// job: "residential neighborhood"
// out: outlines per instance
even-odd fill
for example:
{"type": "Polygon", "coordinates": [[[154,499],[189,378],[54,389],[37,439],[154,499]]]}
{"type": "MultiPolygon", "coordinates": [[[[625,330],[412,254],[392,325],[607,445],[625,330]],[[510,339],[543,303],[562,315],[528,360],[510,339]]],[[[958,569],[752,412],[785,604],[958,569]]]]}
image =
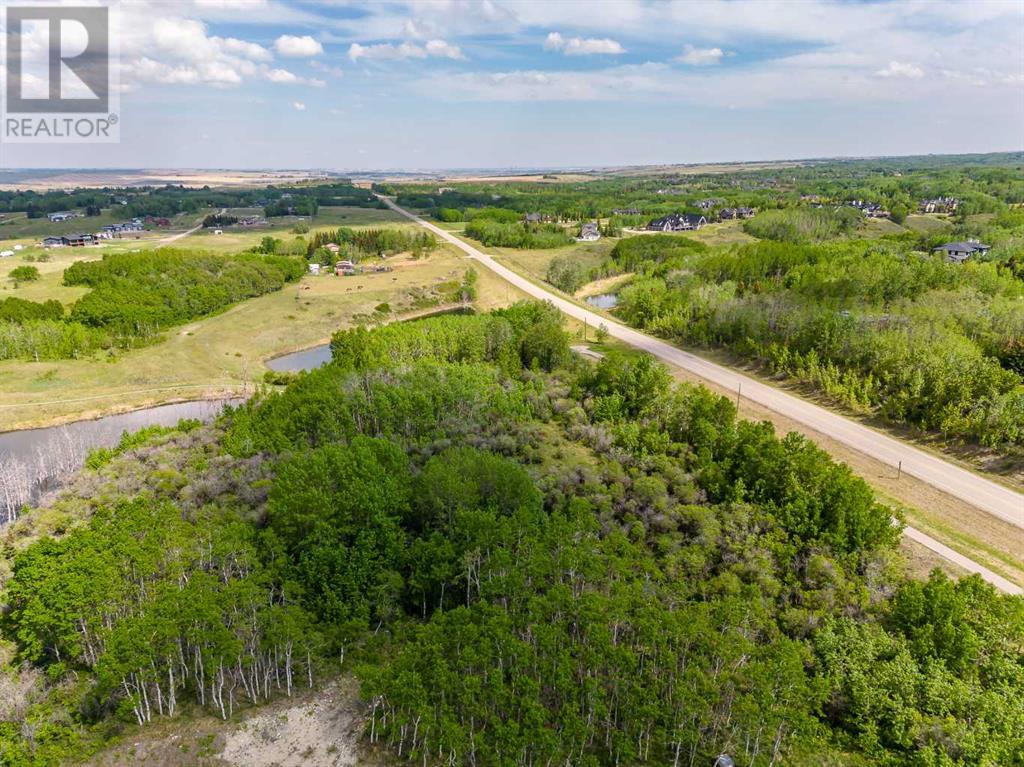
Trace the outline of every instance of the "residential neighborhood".
{"type": "Polygon", "coordinates": [[[951,213],[955,212],[959,204],[959,199],[952,197],[938,197],[938,198],[922,200],[919,205],[919,209],[921,213],[951,213]]]}

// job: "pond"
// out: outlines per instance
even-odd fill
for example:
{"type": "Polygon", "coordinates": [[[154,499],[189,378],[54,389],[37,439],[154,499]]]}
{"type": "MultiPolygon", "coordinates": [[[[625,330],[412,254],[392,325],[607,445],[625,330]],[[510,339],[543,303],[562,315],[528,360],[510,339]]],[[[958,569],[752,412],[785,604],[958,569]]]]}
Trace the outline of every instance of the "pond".
{"type": "Polygon", "coordinates": [[[617,294],[611,293],[585,297],[585,301],[590,305],[602,310],[606,310],[614,308],[619,302],[619,298],[617,294]]]}
{"type": "Polygon", "coordinates": [[[60,478],[76,471],[83,465],[86,455],[95,448],[115,446],[123,433],[154,425],[171,426],[183,419],[211,420],[218,415],[226,404],[240,404],[240,398],[176,403],[157,406],[91,420],[80,421],[53,427],[0,433],[0,524],[11,521],[22,506],[38,498],[39,494],[55,485],[60,478]]]}
{"type": "Polygon", "coordinates": [[[320,345],[274,358],[265,363],[268,369],[278,372],[296,372],[313,370],[331,361],[331,350],[329,342],[320,345]]]}
{"type": "MultiPolygon", "coordinates": [[[[304,372],[316,369],[331,361],[332,356],[329,342],[302,350],[276,357],[265,362],[266,367],[276,372],[304,372]]],[[[403,320],[403,322],[414,322],[432,317],[449,314],[472,314],[476,312],[470,307],[459,307],[455,308],[447,308],[423,314],[419,316],[403,320]]]]}

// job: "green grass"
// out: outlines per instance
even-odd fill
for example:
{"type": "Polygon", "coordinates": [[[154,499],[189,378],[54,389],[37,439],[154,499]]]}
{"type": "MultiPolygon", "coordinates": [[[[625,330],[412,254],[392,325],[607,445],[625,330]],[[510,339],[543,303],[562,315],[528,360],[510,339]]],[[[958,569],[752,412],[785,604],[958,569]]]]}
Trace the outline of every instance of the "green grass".
{"type": "Polygon", "coordinates": [[[741,220],[729,220],[723,222],[709,224],[694,232],[686,232],[685,235],[691,239],[702,242],[710,246],[723,246],[743,244],[755,242],[756,238],[743,231],[741,220]]]}
{"type": "Polygon", "coordinates": [[[911,214],[907,216],[904,226],[907,229],[921,233],[929,234],[946,230],[952,228],[952,223],[948,220],[935,214],[911,214]]]}

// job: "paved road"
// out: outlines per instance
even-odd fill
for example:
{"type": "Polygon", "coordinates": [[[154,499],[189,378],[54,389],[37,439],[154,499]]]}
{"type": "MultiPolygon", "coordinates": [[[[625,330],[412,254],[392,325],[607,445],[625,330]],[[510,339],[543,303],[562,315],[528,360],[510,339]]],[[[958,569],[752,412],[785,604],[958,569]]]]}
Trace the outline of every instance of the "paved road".
{"type": "MultiPolygon", "coordinates": [[[[728,390],[737,391],[744,397],[833,438],[846,445],[895,468],[901,464],[902,471],[1009,523],[1024,528],[1024,495],[849,419],[725,367],[713,363],[588,310],[525,278],[447,231],[395,205],[390,199],[382,198],[394,211],[424,226],[445,241],[454,245],[527,294],[551,302],[566,314],[595,327],[604,324],[611,335],[668,363],[685,369],[728,390]]],[[[968,570],[979,574],[1005,591],[1021,593],[1020,588],[918,531],[908,528],[908,536],[968,570]]]]}

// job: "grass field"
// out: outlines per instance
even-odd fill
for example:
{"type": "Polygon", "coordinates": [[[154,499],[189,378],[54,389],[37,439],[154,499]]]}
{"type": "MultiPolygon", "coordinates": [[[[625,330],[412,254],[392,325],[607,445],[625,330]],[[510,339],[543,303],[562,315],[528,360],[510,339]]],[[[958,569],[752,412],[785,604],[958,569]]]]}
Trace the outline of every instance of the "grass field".
{"type": "Polygon", "coordinates": [[[739,220],[730,220],[717,223],[709,224],[696,231],[682,233],[687,237],[704,243],[710,246],[738,245],[755,242],[756,238],[744,232],[742,226],[743,222],[739,220]]]}
{"type": "Polygon", "coordinates": [[[952,228],[952,223],[947,219],[934,214],[911,214],[907,216],[903,226],[907,229],[921,233],[930,234],[947,230],[952,228]]]}
{"type": "MultiPolygon", "coordinates": [[[[578,260],[587,269],[598,266],[605,261],[618,239],[603,238],[595,242],[574,243],[565,247],[546,249],[482,248],[487,252],[523,272],[544,280],[549,263],[557,257],[568,257],[578,260]]],[[[467,238],[467,242],[471,242],[477,247],[481,247],[480,243],[467,238]]]]}

